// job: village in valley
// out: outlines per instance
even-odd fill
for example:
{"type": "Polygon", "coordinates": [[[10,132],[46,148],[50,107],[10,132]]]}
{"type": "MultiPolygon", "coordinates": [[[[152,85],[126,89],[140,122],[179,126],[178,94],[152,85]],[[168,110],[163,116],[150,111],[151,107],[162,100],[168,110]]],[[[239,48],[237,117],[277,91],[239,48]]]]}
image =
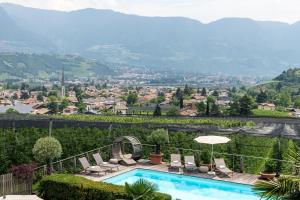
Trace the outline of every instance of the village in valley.
{"type": "MultiPolygon", "coordinates": [[[[158,116],[162,115],[171,116],[232,116],[249,115],[254,113],[258,116],[265,111],[268,113],[281,111],[287,117],[300,117],[300,110],[291,106],[284,107],[280,105],[276,106],[273,102],[267,100],[262,92],[255,98],[247,97],[238,99],[235,97],[249,94],[244,85],[238,88],[238,80],[214,76],[203,76],[197,80],[195,77],[189,77],[190,84],[181,85],[177,82],[174,84],[149,84],[160,78],[154,75],[146,76],[141,76],[128,73],[113,79],[107,79],[103,82],[94,79],[86,81],[77,80],[73,81],[66,81],[63,70],[59,81],[42,83],[28,84],[24,82],[14,85],[3,85],[0,94],[1,103],[0,108],[0,113],[15,113],[39,115],[54,114],[61,114],[65,115],[76,114],[107,115],[139,115],[158,116]],[[245,108],[238,108],[236,107],[244,104],[245,108]],[[214,85],[210,85],[210,81],[214,82],[214,85]]],[[[254,80],[247,80],[246,84],[254,83],[254,80]]]]}

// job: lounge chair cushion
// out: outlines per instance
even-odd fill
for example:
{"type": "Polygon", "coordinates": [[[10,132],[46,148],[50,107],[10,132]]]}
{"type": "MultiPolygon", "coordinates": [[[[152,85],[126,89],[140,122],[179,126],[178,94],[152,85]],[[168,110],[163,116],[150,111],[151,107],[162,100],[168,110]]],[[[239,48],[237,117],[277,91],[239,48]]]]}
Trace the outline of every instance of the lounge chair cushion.
{"type": "Polygon", "coordinates": [[[114,164],[118,164],[118,159],[111,159],[110,158],[109,163],[114,164]]]}
{"type": "Polygon", "coordinates": [[[100,172],[103,172],[107,170],[100,168],[102,167],[96,166],[91,166],[87,168],[86,171],[100,172]]]}

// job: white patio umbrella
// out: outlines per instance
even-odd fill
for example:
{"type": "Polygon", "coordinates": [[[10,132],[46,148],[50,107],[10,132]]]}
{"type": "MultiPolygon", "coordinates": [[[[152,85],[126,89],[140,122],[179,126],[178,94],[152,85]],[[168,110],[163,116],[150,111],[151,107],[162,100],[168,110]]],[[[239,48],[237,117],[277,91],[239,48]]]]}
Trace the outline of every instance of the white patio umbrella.
{"type": "MultiPolygon", "coordinates": [[[[230,140],[229,138],[221,136],[215,136],[211,135],[213,136],[200,136],[194,139],[196,141],[199,143],[207,144],[211,144],[212,149],[211,156],[211,167],[213,164],[213,145],[216,144],[221,144],[229,142],[230,140]]],[[[211,168],[211,174],[213,174],[212,167],[211,168]]]]}

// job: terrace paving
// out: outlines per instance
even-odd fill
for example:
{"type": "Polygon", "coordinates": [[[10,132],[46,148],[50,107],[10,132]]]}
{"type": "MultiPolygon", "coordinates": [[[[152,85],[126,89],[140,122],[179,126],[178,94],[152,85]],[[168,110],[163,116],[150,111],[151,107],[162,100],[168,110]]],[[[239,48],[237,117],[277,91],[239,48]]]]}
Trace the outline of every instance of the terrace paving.
{"type": "Polygon", "coordinates": [[[167,172],[171,173],[188,175],[196,177],[205,178],[210,178],[210,179],[226,181],[231,182],[243,184],[253,185],[258,179],[258,175],[242,173],[236,173],[235,171],[232,177],[218,176],[217,174],[216,176],[210,175],[206,173],[190,173],[192,172],[187,173],[180,169],[180,171],[170,171],[167,164],[165,163],[164,163],[160,165],[142,164],[138,164],[134,166],[126,166],[120,165],[119,169],[121,169],[119,171],[115,171],[111,173],[107,173],[106,176],[104,173],[99,176],[98,174],[78,174],[78,176],[81,176],[94,181],[102,181],[106,179],[110,178],[135,169],[144,169],[155,170],[163,172],[167,172]]]}
{"type": "Polygon", "coordinates": [[[43,200],[35,195],[6,195],[5,199],[4,197],[0,197],[0,200],[4,199],[7,200],[43,200]]]}

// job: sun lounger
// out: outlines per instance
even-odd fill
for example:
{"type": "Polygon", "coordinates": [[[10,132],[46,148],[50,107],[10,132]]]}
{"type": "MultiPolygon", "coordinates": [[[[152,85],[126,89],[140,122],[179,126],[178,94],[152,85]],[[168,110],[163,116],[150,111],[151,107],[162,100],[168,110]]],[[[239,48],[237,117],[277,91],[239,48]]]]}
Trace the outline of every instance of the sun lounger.
{"type": "Polygon", "coordinates": [[[185,169],[188,171],[193,171],[197,169],[197,165],[196,167],[194,156],[186,156],[184,157],[185,163],[185,169]]]}
{"type": "Polygon", "coordinates": [[[79,160],[84,170],[84,172],[88,172],[91,173],[93,172],[98,173],[99,176],[101,172],[104,172],[105,174],[107,173],[107,169],[104,169],[99,166],[91,166],[87,159],[84,157],[80,158],[79,159],[79,160]]]}
{"type": "Polygon", "coordinates": [[[182,165],[181,160],[181,155],[179,154],[171,154],[171,158],[170,167],[172,169],[178,169],[178,170],[180,169],[182,165]]]}
{"type": "Polygon", "coordinates": [[[135,165],[138,163],[136,161],[131,158],[129,158],[125,156],[121,156],[122,160],[120,162],[124,164],[125,165],[130,166],[135,165]]]}
{"type": "Polygon", "coordinates": [[[118,160],[121,164],[128,166],[136,165],[137,163],[136,161],[131,158],[127,157],[127,156],[122,154],[121,148],[119,149],[113,149],[113,158],[118,160]]]}
{"type": "Polygon", "coordinates": [[[119,170],[119,166],[117,164],[113,164],[106,162],[104,162],[100,154],[98,153],[94,154],[93,153],[93,157],[96,162],[98,166],[105,168],[109,168],[111,170],[115,169],[119,170]]]}
{"type": "Polygon", "coordinates": [[[233,171],[231,170],[227,167],[225,162],[223,158],[216,159],[216,157],[214,160],[216,168],[217,171],[222,173],[225,174],[230,177],[230,175],[233,176],[233,171]]]}

